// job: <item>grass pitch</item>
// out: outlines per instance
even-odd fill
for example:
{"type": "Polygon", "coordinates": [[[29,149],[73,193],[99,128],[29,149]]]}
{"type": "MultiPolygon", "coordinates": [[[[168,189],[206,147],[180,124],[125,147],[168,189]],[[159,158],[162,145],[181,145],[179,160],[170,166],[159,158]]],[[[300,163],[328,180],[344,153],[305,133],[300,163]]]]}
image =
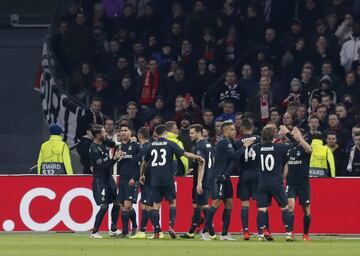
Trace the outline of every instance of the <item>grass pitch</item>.
{"type": "Polygon", "coordinates": [[[360,255],[360,242],[359,238],[343,237],[312,237],[312,242],[303,242],[300,237],[296,237],[297,240],[293,242],[286,242],[283,237],[275,237],[275,242],[259,242],[254,235],[251,241],[242,241],[240,236],[236,236],[238,241],[202,241],[198,238],[194,240],[174,239],[166,238],[162,240],[157,240],[141,239],[136,240],[126,239],[115,239],[109,238],[105,233],[103,239],[90,239],[87,234],[9,234],[4,233],[0,235],[0,256],[19,256],[23,255],[30,256],[67,256],[74,255],[78,256],[85,255],[103,256],[108,255],[119,255],[123,256],[130,255],[135,256],[139,255],[144,256],[152,255],[160,256],[164,255],[169,256],[182,256],[195,255],[200,256],[204,255],[209,256],[229,256],[233,255],[262,256],[274,255],[279,256],[283,255],[290,256],[304,255],[309,256],[326,255],[324,256],[360,255]]]}

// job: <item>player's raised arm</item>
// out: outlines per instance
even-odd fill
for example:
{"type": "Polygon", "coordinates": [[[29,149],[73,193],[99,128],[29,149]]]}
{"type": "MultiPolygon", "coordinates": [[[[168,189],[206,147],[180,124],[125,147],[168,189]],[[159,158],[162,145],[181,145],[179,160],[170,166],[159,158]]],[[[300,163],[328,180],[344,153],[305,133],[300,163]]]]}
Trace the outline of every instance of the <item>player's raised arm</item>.
{"type": "Polygon", "coordinates": [[[308,144],[303,137],[300,131],[297,127],[294,127],[292,133],[293,136],[295,140],[297,140],[301,146],[302,146],[306,153],[311,154],[312,152],[312,150],[311,145],[308,144]]]}

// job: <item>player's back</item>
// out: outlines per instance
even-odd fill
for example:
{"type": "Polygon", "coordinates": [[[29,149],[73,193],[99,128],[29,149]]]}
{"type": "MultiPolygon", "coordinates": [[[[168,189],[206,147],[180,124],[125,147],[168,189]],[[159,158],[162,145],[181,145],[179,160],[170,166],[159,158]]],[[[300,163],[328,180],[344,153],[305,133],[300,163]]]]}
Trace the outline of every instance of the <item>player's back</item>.
{"type": "Polygon", "coordinates": [[[258,163],[258,167],[260,171],[259,174],[259,183],[269,185],[277,185],[283,183],[282,177],[282,173],[286,158],[287,151],[289,146],[285,144],[276,144],[269,142],[261,143],[253,146],[256,153],[256,159],[258,163]]]}
{"type": "Polygon", "coordinates": [[[254,142],[253,144],[246,148],[244,154],[241,156],[240,161],[240,175],[249,174],[257,174],[258,166],[258,162],[256,159],[256,153],[253,147],[260,142],[260,137],[256,135],[249,135],[245,134],[241,140],[240,139],[241,143],[243,143],[248,140],[253,140],[254,142]]]}
{"type": "MultiPolygon", "coordinates": [[[[204,169],[203,183],[203,187],[208,187],[209,185],[209,179],[212,173],[212,172],[214,165],[215,158],[214,153],[215,153],[211,143],[206,140],[200,140],[200,141],[196,143],[195,149],[195,153],[200,156],[204,158],[205,162],[204,169]]],[[[195,183],[197,183],[198,171],[197,173],[198,166],[198,162],[195,162],[194,168],[195,166],[194,179],[195,183]]]]}
{"type": "Polygon", "coordinates": [[[182,156],[184,152],[182,149],[173,142],[168,140],[164,138],[159,138],[158,140],[151,142],[147,152],[145,158],[148,162],[150,170],[151,180],[152,185],[157,186],[163,186],[171,184],[173,181],[174,172],[173,159],[173,155],[182,156]]]}
{"type": "Polygon", "coordinates": [[[224,137],[222,137],[217,144],[215,148],[215,162],[213,174],[212,176],[216,177],[217,176],[223,174],[224,172],[228,167],[230,163],[230,154],[235,151],[231,142],[228,138],[224,137]]]}

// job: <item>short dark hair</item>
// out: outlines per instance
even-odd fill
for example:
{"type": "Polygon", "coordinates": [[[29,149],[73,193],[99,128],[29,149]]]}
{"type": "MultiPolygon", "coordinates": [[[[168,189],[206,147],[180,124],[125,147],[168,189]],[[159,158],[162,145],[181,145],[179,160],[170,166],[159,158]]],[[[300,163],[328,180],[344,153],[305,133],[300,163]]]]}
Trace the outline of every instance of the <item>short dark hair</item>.
{"type": "Polygon", "coordinates": [[[355,132],[354,137],[356,136],[360,136],[360,132],[355,132]]]}
{"type": "Polygon", "coordinates": [[[323,140],[323,134],[320,132],[316,132],[316,133],[312,135],[312,139],[315,140],[313,139],[323,140]]]}
{"type": "Polygon", "coordinates": [[[276,112],[280,114],[280,110],[279,109],[275,107],[276,108],[271,108],[270,110],[270,114],[274,112],[276,112]]]}
{"type": "Polygon", "coordinates": [[[129,107],[131,105],[135,106],[137,109],[137,103],[135,101],[131,101],[127,103],[127,107],[129,107]]]}
{"type": "Polygon", "coordinates": [[[173,129],[175,125],[176,126],[177,125],[175,121],[168,121],[165,123],[165,127],[167,131],[169,131],[173,129]]]}
{"type": "Polygon", "coordinates": [[[222,129],[222,130],[226,127],[230,126],[234,124],[232,121],[226,121],[224,122],[223,122],[221,127],[222,129]]]}
{"type": "Polygon", "coordinates": [[[272,127],[267,126],[269,127],[264,127],[261,132],[261,137],[263,142],[272,142],[273,139],[275,135],[275,129],[272,127]]]}
{"type": "Polygon", "coordinates": [[[212,110],[208,108],[204,110],[203,113],[203,114],[207,112],[211,112],[213,115],[213,110],[212,110]]]}
{"type": "Polygon", "coordinates": [[[99,97],[96,97],[92,98],[90,103],[97,102],[98,102],[102,103],[102,99],[99,97]]]}
{"type": "Polygon", "coordinates": [[[203,126],[200,124],[194,124],[190,126],[190,129],[194,129],[197,133],[201,132],[199,133],[203,134],[203,126]]]}
{"type": "MultiPolygon", "coordinates": [[[[272,64],[268,63],[263,63],[260,65],[260,69],[266,67],[268,67],[269,70],[273,71],[274,69],[272,64]]],[[[273,30],[275,31],[274,28],[273,30]]]]}
{"type": "Polygon", "coordinates": [[[138,136],[140,136],[145,139],[149,139],[150,137],[150,132],[148,128],[146,127],[141,127],[138,131],[138,136]]]}
{"type": "Polygon", "coordinates": [[[130,131],[132,129],[131,125],[128,123],[122,122],[124,123],[120,123],[118,126],[118,129],[124,128],[124,127],[129,129],[130,131]]]}
{"type": "Polygon", "coordinates": [[[155,133],[159,136],[165,133],[167,130],[166,126],[162,124],[158,125],[155,127],[155,133]]]}
{"type": "Polygon", "coordinates": [[[337,136],[337,133],[334,131],[330,131],[328,132],[326,137],[330,136],[328,135],[333,135],[337,136]]]}
{"type": "Polygon", "coordinates": [[[95,136],[103,131],[101,130],[105,128],[101,125],[97,124],[93,125],[91,127],[91,132],[94,137],[97,137],[95,136]]]}
{"type": "Polygon", "coordinates": [[[252,129],[253,128],[253,124],[247,119],[243,119],[240,127],[241,130],[245,130],[247,131],[252,129]]]}

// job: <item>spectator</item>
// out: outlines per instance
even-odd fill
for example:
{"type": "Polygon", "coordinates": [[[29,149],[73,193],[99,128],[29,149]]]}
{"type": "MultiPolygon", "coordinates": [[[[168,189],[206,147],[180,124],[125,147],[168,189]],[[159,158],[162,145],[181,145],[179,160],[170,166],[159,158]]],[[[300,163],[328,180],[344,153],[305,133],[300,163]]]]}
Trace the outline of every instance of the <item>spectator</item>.
{"type": "Polygon", "coordinates": [[[354,145],[355,138],[355,134],[358,132],[360,132],[360,124],[357,124],[352,128],[351,133],[351,138],[352,138],[348,143],[345,150],[347,154],[351,149],[354,145]]]}
{"type": "Polygon", "coordinates": [[[353,26],[353,33],[351,37],[343,43],[340,53],[340,57],[341,65],[344,69],[347,72],[351,70],[352,64],[355,61],[359,60],[359,56],[356,50],[360,48],[360,24],[358,23],[354,23],[353,26]]]}
{"type": "Polygon", "coordinates": [[[327,75],[331,78],[332,88],[333,89],[336,91],[340,86],[342,82],[340,78],[335,72],[332,61],[328,59],[326,59],[322,62],[321,71],[321,76],[316,80],[320,81],[323,76],[327,75]]]}
{"type": "Polygon", "coordinates": [[[141,79],[146,73],[147,67],[147,62],[145,57],[141,55],[137,57],[136,62],[135,68],[136,70],[136,74],[137,80],[141,79]]]}
{"type": "Polygon", "coordinates": [[[326,106],[322,104],[320,104],[317,109],[316,114],[320,122],[320,131],[322,132],[326,129],[328,124],[327,123],[327,118],[328,110],[326,106]]]}
{"type": "Polygon", "coordinates": [[[295,122],[297,127],[301,130],[305,131],[307,128],[307,106],[305,104],[301,104],[297,107],[296,114],[296,120],[295,122]]]}
{"type": "Polygon", "coordinates": [[[302,68],[301,76],[301,80],[302,88],[309,96],[310,92],[314,90],[316,86],[313,77],[313,68],[302,68]]]}
{"type": "Polygon", "coordinates": [[[235,122],[235,107],[233,102],[229,100],[227,100],[222,103],[223,108],[223,113],[215,119],[223,122],[226,121],[230,121],[235,122]]]}
{"type": "Polygon", "coordinates": [[[339,25],[335,33],[335,35],[339,40],[339,41],[342,45],[346,40],[352,36],[353,32],[353,31],[352,27],[354,22],[352,12],[351,14],[350,12],[345,14],[344,19],[341,24],[342,25],[339,25]]]}
{"type": "Polygon", "coordinates": [[[222,108],[225,101],[232,101],[234,104],[236,110],[239,111],[243,111],[244,107],[244,104],[246,100],[246,96],[237,82],[237,78],[236,74],[234,70],[231,69],[226,72],[224,84],[220,87],[217,93],[217,97],[218,103],[219,108],[222,108]]]}
{"type": "Polygon", "coordinates": [[[334,177],[335,175],[335,166],[334,157],[332,152],[328,147],[323,145],[323,137],[321,133],[317,133],[313,135],[313,136],[311,144],[312,149],[312,153],[310,158],[309,173],[310,177],[320,177],[324,178],[329,177],[334,177]]]}
{"type": "Polygon", "coordinates": [[[214,118],[214,114],[212,110],[210,109],[205,109],[203,112],[202,121],[203,122],[201,122],[204,128],[204,129],[208,130],[209,134],[210,138],[211,137],[215,136],[215,131],[214,118]]]}
{"type": "Polygon", "coordinates": [[[115,86],[121,84],[122,78],[127,75],[131,77],[133,79],[135,78],[135,74],[133,70],[130,68],[128,60],[125,56],[121,56],[117,59],[117,63],[115,68],[111,69],[107,75],[107,79],[112,86],[115,86]]]}
{"type": "Polygon", "coordinates": [[[189,82],[186,78],[185,71],[182,67],[178,67],[175,71],[174,73],[174,77],[170,77],[161,91],[161,94],[166,96],[169,102],[174,102],[177,96],[180,95],[185,95],[185,93],[190,93],[190,87],[189,82]]]}
{"type": "Polygon", "coordinates": [[[110,140],[113,140],[115,126],[114,124],[114,120],[110,118],[108,118],[105,120],[104,127],[106,134],[106,138],[110,140]]]}
{"type": "Polygon", "coordinates": [[[86,102],[86,96],[89,95],[89,92],[92,86],[92,83],[94,79],[94,73],[92,69],[92,68],[88,62],[83,62],[73,74],[70,83],[69,93],[84,103],[86,102]]]}
{"type": "Polygon", "coordinates": [[[293,127],[294,125],[294,118],[290,113],[286,112],[286,114],[285,112],[282,118],[282,121],[283,125],[284,125],[288,127],[293,127]]]}
{"type": "Polygon", "coordinates": [[[269,59],[269,60],[273,65],[277,65],[279,63],[281,52],[281,46],[279,42],[278,41],[276,32],[274,28],[270,27],[265,30],[264,38],[264,42],[263,43],[259,45],[259,48],[264,50],[265,54],[269,59]]]}
{"type": "Polygon", "coordinates": [[[196,72],[192,78],[190,82],[191,86],[192,94],[194,98],[195,102],[196,102],[200,103],[202,99],[203,94],[209,90],[213,84],[215,80],[215,75],[211,72],[209,71],[207,62],[204,58],[200,58],[198,61],[198,68],[196,72]]]}
{"type": "Polygon", "coordinates": [[[270,89],[273,95],[274,104],[277,104],[281,102],[281,100],[285,98],[286,94],[287,91],[288,93],[289,88],[287,85],[285,86],[279,81],[277,79],[274,74],[274,69],[272,65],[268,63],[263,63],[260,67],[260,73],[261,77],[263,77],[267,78],[270,83],[270,89]]]}
{"type": "Polygon", "coordinates": [[[257,83],[255,79],[254,80],[254,75],[253,70],[250,64],[247,63],[242,66],[241,75],[241,77],[239,81],[240,86],[245,94],[247,99],[248,99],[253,95],[256,93],[256,89],[257,83]]]}
{"type": "Polygon", "coordinates": [[[326,137],[329,132],[333,132],[335,133],[337,138],[337,142],[340,148],[344,149],[350,139],[350,137],[347,131],[340,126],[340,121],[338,116],[334,113],[330,113],[328,116],[328,129],[324,131],[326,137]]]}
{"type": "Polygon", "coordinates": [[[190,119],[190,123],[197,123],[201,121],[202,112],[201,111],[200,107],[195,103],[193,98],[188,94],[186,94],[184,98],[184,103],[183,108],[176,112],[174,120],[178,124],[180,124],[181,121],[186,115],[187,119],[190,119]]]}
{"type": "Polygon", "coordinates": [[[281,102],[282,107],[286,108],[290,102],[291,103],[304,104],[308,103],[307,93],[303,91],[302,87],[301,82],[299,79],[295,78],[293,78],[290,84],[290,91],[289,96],[288,96],[281,102]]]}
{"type": "Polygon", "coordinates": [[[326,137],[326,144],[329,149],[330,149],[334,156],[335,166],[335,171],[336,171],[335,175],[336,177],[341,176],[346,176],[346,155],[344,150],[340,148],[338,144],[337,143],[337,136],[335,132],[329,131],[326,137]]]}
{"type": "Polygon", "coordinates": [[[119,59],[120,55],[120,46],[118,41],[114,39],[111,39],[109,43],[109,52],[106,52],[102,54],[102,56],[95,60],[95,64],[98,71],[103,72],[116,68],[118,59],[119,59]]]}
{"type": "Polygon", "coordinates": [[[245,17],[243,23],[243,28],[244,38],[246,38],[246,42],[245,44],[246,48],[251,48],[260,41],[263,35],[263,31],[264,23],[263,17],[258,9],[255,5],[256,4],[249,4],[247,8],[245,17]]]}
{"type": "Polygon", "coordinates": [[[323,94],[325,95],[322,95],[321,100],[321,104],[325,106],[327,108],[327,112],[334,112],[335,110],[335,105],[331,98],[331,96],[327,94],[323,94]]]}
{"type": "Polygon", "coordinates": [[[158,95],[155,100],[154,107],[149,110],[146,115],[147,115],[146,121],[151,119],[155,116],[160,116],[163,120],[167,121],[171,119],[173,115],[171,113],[166,107],[164,98],[162,95],[158,95]]]}
{"type": "Polygon", "coordinates": [[[121,84],[113,84],[111,87],[111,98],[112,104],[119,112],[123,112],[127,109],[127,104],[129,101],[133,101],[137,102],[138,100],[138,90],[129,75],[125,75],[122,79],[120,83],[121,84]]]}
{"type": "Polygon", "coordinates": [[[180,58],[181,61],[187,72],[191,72],[195,70],[196,68],[196,56],[193,50],[193,46],[189,38],[184,38],[181,43],[180,58]]]}
{"type": "Polygon", "coordinates": [[[308,141],[311,141],[314,135],[320,132],[319,130],[320,126],[320,122],[319,118],[315,115],[311,115],[308,121],[309,132],[308,133],[308,141]]]}
{"type": "Polygon", "coordinates": [[[355,119],[348,115],[348,112],[344,104],[342,103],[338,103],[336,106],[336,114],[339,118],[341,127],[343,127],[349,134],[354,124],[355,126],[355,119]]]}
{"type": "Polygon", "coordinates": [[[347,165],[346,169],[347,173],[347,176],[355,176],[359,177],[360,175],[360,133],[358,132],[357,131],[354,135],[354,145],[351,149],[351,150],[347,156],[347,165]]]}
{"type": "Polygon", "coordinates": [[[270,111],[270,122],[271,122],[277,126],[277,128],[280,124],[281,116],[280,111],[276,108],[272,108],[270,111]]]}
{"type": "Polygon", "coordinates": [[[153,104],[157,95],[159,94],[159,90],[164,86],[164,81],[162,76],[158,69],[158,67],[156,59],[150,59],[149,62],[149,66],[146,71],[145,75],[140,79],[140,104],[145,106],[149,106],[153,104]]]}
{"type": "Polygon", "coordinates": [[[345,83],[338,88],[337,93],[338,98],[341,99],[346,95],[353,95],[353,96],[356,101],[360,100],[360,88],[359,84],[356,80],[356,75],[354,71],[350,71],[346,73],[345,79],[345,83]]]}
{"type": "Polygon", "coordinates": [[[320,98],[324,95],[330,95],[331,99],[335,104],[337,100],[335,91],[332,90],[332,81],[329,75],[325,75],[320,79],[319,84],[319,89],[316,89],[312,91],[310,96],[310,100],[315,96],[319,98],[320,98]]]}
{"type": "Polygon", "coordinates": [[[137,34],[137,38],[143,39],[144,35],[145,37],[151,34],[156,35],[158,31],[157,29],[160,25],[160,17],[155,9],[155,6],[153,2],[149,1],[145,3],[144,9],[144,13],[137,18],[136,22],[137,34]]]}
{"type": "Polygon", "coordinates": [[[222,134],[222,124],[223,122],[219,120],[216,120],[215,123],[215,135],[213,137],[212,136],[210,141],[211,143],[211,144],[215,146],[217,143],[221,138],[222,134]]]}
{"type": "Polygon", "coordinates": [[[127,112],[127,118],[129,118],[132,123],[132,126],[133,130],[137,131],[143,126],[143,122],[141,117],[140,117],[138,113],[139,111],[136,102],[131,101],[127,103],[126,114],[127,112]]]}
{"type": "Polygon", "coordinates": [[[41,146],[38,158],[37,165],[37,173],[40,175],[58,175],[65,174],[72,175],[73,173],[70,156],[70,151],[68,146],[63,140],[61,134],[64,131],[56,124],[52,124],[49,129],[51,135],[48,141],[44,142],[41,146]]]}
{"type": "Polygon", "coordinates": [[[99,98],[93,98],[91,101],[90,106],[89,108],[85,110],[84,115],[80,117],[77,128],[77,134],[76,136],[77,140],[84,136],[86,132],[87,127],[91,124],[99,124],[104,125],[104,123],[105,117],[101,111],[102,107],[102,100],[99,98]]]}

